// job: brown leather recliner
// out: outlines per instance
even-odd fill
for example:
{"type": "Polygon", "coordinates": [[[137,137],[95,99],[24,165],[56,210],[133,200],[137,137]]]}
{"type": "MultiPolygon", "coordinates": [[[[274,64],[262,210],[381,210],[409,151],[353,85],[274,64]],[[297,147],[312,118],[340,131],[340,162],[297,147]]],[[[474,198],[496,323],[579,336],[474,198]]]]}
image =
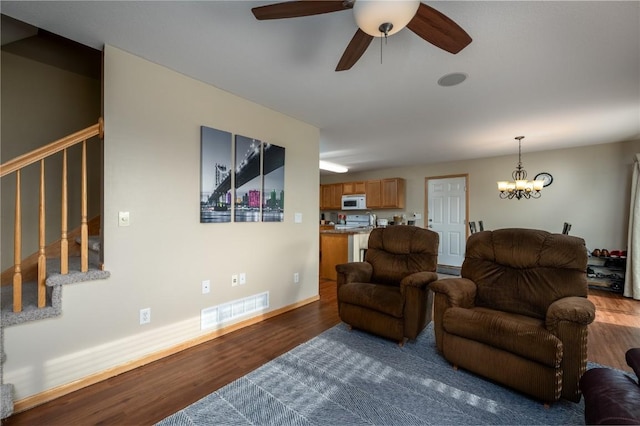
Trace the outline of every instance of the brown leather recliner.
{"type": "Polygon", "coordinates": [[[477,233],[469,236],[460,278],[438,280],[429,286],[435,292],[434,307],[434,325],[437,348],[449,362],[453,364],[525,393],[546,403],[557,401],[560,397],[576,402],[580,400],[579,380],[586,369],[587,341],[587,326],[595,319],[595,307],[587,298],[588,289],[586,279],[587,252],[583,238],[528,229],[502,229],[477,233]]]}
{"type": "Polygon", "coordinates": [[[414,226],[398,225],[373,230],[369,237],[365,261],[337,265],[337,296],[339,315],[342,321],[355,328],[364,330],[403,343],[407,339],[415,339],[431,320],[432,304],[432,294],[428,290],[428,284],[438,279],[436,271],[439,238],[436,232],[414,226]]]}

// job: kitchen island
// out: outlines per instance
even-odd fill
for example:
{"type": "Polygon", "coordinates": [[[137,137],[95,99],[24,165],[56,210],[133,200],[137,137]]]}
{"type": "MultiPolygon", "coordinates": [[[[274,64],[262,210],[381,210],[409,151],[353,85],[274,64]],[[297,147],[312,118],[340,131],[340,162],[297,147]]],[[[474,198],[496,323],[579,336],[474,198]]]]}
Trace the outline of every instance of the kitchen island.
{"type": "Polygon", "coordinates": [[[337,275],[335,265],[339,264],[357,261],[361,261],[362,251],[367,248],[368,238],[373,227],[359,227],[361,228],[343,229],[320,229],[320,269],[319,267],[320,278],[332,280],[337,280],[337,275]]]}

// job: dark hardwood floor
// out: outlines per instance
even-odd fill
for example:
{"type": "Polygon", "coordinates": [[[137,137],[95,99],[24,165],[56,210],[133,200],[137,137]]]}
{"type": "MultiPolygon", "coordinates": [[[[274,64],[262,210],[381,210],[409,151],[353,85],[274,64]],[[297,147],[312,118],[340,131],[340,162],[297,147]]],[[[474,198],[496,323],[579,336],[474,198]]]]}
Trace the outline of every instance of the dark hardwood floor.
{"type": "MultiPolygon", "coordinates": [[[[177,411],[317,335],[338,323],[335,289],[335,281],[320,281],[320,301],[319,301],[207,342],[174,355],[75,392],[22,413],[15,414],[4,421],[5,425],[141,425],[152,424],[177,411]]],[[[624,361],[624,352],[631,347],[640,347],[640,302],[603,291],[592,291],[589,297],[597,307],[597,321],[590,326],[588,352],[590,361],[630,370],[624,361]]]]}

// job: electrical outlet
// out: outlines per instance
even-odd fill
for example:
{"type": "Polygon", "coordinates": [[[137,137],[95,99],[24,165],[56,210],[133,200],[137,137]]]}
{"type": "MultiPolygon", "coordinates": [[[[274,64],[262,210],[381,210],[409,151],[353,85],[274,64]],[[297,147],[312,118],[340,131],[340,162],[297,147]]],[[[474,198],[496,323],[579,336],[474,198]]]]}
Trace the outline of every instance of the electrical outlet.
{"type": "Polygon", "coordinates": [[[140,325],[150,323],[151,319],[150,317],[151,313],[151,309],[149,308],[142,308],[144,309],[140,309],[139,316],[140,325]]]}
{"type": "Polygon", "coordinates": [[[293,274],[293,277],[294,283],[299,283],[299,273],[297,272],[293,274]]]}
{"type": "Polygon", "coordinates": [[[202,283],[202,294],[205,294],[210,293],[210,280],[203,280],[202,283]]]}
{"type": "Polygon", "coordinates": [[[240,273],[239,276],[239,284],[242,285],[246,284],[246,273],[240,273]]]}
{"type": "Polygon", "coordinates": [[[239,281],[238,276],[237,274],[233,274],[231,280],[232,287],[233,286],[237,286],[239,281]]]}

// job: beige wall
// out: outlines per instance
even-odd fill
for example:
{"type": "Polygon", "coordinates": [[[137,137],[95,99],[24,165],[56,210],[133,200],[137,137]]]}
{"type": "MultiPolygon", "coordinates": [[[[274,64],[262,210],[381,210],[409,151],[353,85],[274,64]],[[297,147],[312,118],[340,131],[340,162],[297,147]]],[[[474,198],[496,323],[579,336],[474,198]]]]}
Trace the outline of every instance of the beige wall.
{"type": "MultiPolygon", "coordinates": [[[[531,178],[541,171],[552,173],[554,180],[552,185],[544,189],[541,199],[531,200],[501,200],[498,196],[496,181],[509,179],[517,163],[517,154],[499,157],[383,170],[372,172],[325,176],[320,180],[324,183],[391,177],[401,177],[407,179],[407,198],[406,213],[421,212],[425,218],[425,177],[468,173],[470,184],[470,221],[483,220],[486,229],[513,227],[539,228],[553,232],[561,232],[564,221],[573,224],[570,234],[584,237],[589,248],[626,249],[630,185],[634,154],[640,151],[640,141],[634,141],[541,152],[523,153],[523,165],[531,178]]],[[[378,217],[390,217],[399,211],[377,211],[378,217]]],[[[416,225],[424,226],[424,220],[416,225]]]]}
{"type": "Polygon", "coordinates": [[[319,129],[111,47],[105,47],[104,231],[104,262],[112,277],[102,281],[69,285],[63,288],[63,313],[61,317],[7,328],[5,333],[7,356],[4,381],[16,386],[16,398],[20,399],[136,359],[153,352],[201,336],[200,313],[203,308],[266,291],[270,293],[270,311],[312,298],[318,294],[318,174],[308,172],[316,169],[319,153],[319,129]],[[280,223],[199,224],[200,131],[202,125],[268,141],[286,148],[285,183],[285,221],[280,223]],[[139,309],[151,307],[151,324],[138,325],[139,309]],[[231,287],[231,274],[246,272],[247,285],[231,287]],[[130,211],[130,227],[117,227],[118,211],[130,211]],[[201,295],[201,280],[211,279],[211,294],[201,295]],[[302,213],[303,223],[294,223],[295,212],[302,213]],[[300,283],[293,284],[293,272],[300,273],[300,283]]]}
{"type": "MultiPolygon", "coordinates": [[[[100,115],[100,81],[63,69],[7,52],[3,50],[1,54],[2,75],[1,82],[1,159],[2,163],[96,123],[100,115]]],[[[40,167],[37,163],[23,170],[21,179],[22,197],[23,246],[22,253],[24,257],[38,250],[38,199],[40,167]]],[[[46,230],[47,242],[60,240],[61,158],[60,154],[45,161],[46,197],[48,220],[46,230]]],[[[1,242],[2,248],[0,262],[2,272],[13,264],[13,241],[15,174],[2,178],[1,242]]],[[[80,225],[80,147],[69,148],[68,170],[69,200],[69,230],[80,225]]],[[[93,217],[100,212],[99,184],[100,180],[100,145],[91,141],[88,145],[88,157],[89,189],[97,196],[89,198],[89,216],[93,217]]]]}

